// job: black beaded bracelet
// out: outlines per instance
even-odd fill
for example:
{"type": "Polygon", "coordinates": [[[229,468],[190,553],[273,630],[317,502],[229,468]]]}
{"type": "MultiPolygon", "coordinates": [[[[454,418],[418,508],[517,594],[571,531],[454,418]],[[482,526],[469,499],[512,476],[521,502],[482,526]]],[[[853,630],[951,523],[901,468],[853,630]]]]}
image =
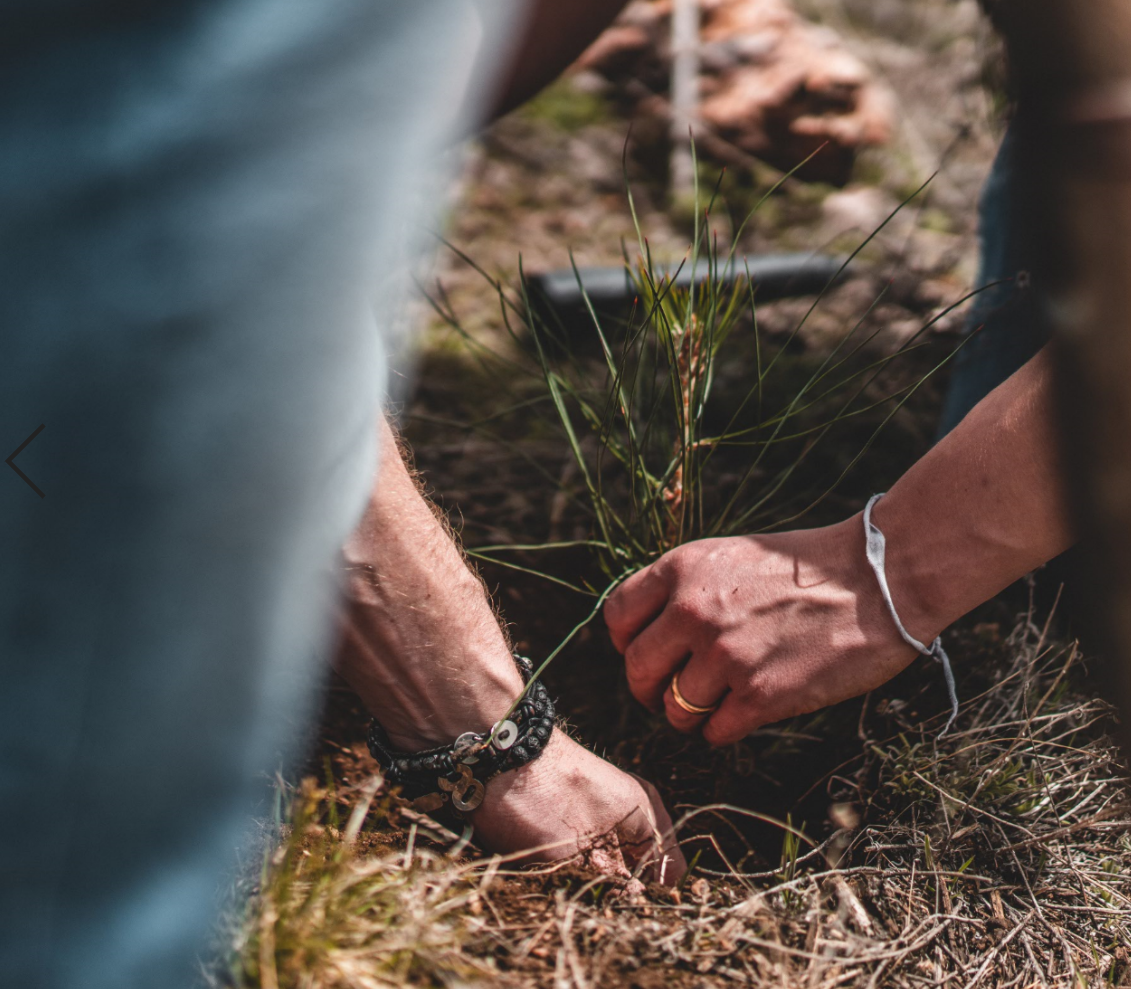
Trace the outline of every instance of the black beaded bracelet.
{"type": "Polygon", "coordinates": [[[510,716],[483,733],[465,732],[450,745],[413,753],[394,750],[385,729],[374,719],[369,725],[368,747],[390,783],[400,786],[404,796],[412,800],[416,810],[432,814],[448,805],[458,815],[472,811],[482,803],[488,782],[496,775],[525,765],[540,755],[548,742],[554,726],[554,706],[542,682],[537,680],[530,684],[534,666],[527,658],[515,655],[515,661],[525,682],[530,685],[510,716]]]}

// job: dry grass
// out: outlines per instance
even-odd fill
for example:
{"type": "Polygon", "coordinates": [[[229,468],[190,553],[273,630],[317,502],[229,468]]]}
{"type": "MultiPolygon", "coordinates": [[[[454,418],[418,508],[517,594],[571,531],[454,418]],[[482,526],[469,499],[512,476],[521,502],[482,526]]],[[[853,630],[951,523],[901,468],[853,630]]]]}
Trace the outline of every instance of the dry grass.
{"type": "Polygon", "coordinates": [[[292,821],[269,854],[251,910],[235,927],[232,966],[222,983],[271,989],[286,986],[368,989],[388,986],[449,984],[455,979],[474,982],[491,973],[491,966],[465,950],[469,925],[466,918],[478,911],[478,886],[489,872],[479,863],[457,864],[451,856],[430,848],[417,848],[415,828],[395,848],[376,832],[360,830],[367,817],[384,822],[389,820],[389,799],[373,808],[378,777],[349,795],[354,802],[344,830],[325,822],[337,819],[337,805],[343,795],[322,789],[308,778],[293,796],[292,821]]]}
{"type": "Polygon", "coordinates": [[[294,801],[294,824],[271,855],[263,881],[234,942],[228,985],[312,989],[391,986],[516,985],[566,987],[775,985],[793,987],[949,986],[1131,986],[1131,813],[1111,734],[1113,713],[1106,703],[1080,690],[1078,647],[1049,641],[1046,632],[1025,619],[1002,646],[1000,668],[979,672],[994,688],[965,699],[960,731],[937,742],[937,724],[905,725],[888,739],[862,739],[835,779],[856,798],[833,806],[837,827],[812,849],[787,836],[779,866],[761,873],[695,871],[678,892],[655,887],[634,895],[616,880],[584,873],[575,863],[524,872],[497,858],[481,857],[454,835],[436,832],[364,783],[330,793],[306,782],[294,801]]]}

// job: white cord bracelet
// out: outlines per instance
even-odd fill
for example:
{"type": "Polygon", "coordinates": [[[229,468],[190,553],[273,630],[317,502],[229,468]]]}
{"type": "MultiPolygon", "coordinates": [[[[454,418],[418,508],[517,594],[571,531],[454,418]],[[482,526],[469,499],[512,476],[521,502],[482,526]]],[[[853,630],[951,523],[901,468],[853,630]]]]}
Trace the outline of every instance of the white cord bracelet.
{"type": "Polygon", "coordinates": [[[872,507],[883,497],[884,493],[872,495],[866,506],[863,516],[866,539],[866,556],[876,576],[883,596],[895,625],[903,639],[920,653],[933,659],[942,665],[951,703],[951,714],[938,738],[945,736],[958,714],[959,706],[953,673],[949,658],[942,645],[940,637],[936,637],[929,647],[925,645],[910,634],[903,625],[895,608],[886,576],[885,554],[886,548],[886,537],[871,520],[872,507]]]}

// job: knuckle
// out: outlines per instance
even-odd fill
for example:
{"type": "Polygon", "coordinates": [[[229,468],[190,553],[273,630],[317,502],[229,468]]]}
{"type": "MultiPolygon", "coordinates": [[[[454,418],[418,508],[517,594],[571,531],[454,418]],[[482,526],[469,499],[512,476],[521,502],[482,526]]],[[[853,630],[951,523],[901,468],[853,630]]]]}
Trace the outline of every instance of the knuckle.
{"type": "Polygon", "coordinates": [[[624,658],[626,673],[630,681],[641,678],[643,672],[646,668],[646,656],[638,640],[634,640],[624,651],[624,658]]]}
{"type": "Polygon", "coordinates": [[[714,719],[704,727],[702,734],[706,742],[715,747],[724,747],[734,744],[746,735],[746,731],[740,731],[736,733],[733,726],[716,724],[714,719]]]}
{"type": "Polygon", "coordinates": [[[629,690],[636,702],[646,708],[650,707],[650,698],[647,692],[642,689],[638,684],[629,683],[629,690]]]}
{"type": "Polygon", "coordinates": [[[670,559],[670,552],[658,558],[648,566],[647,571],[649,575],[649,579],[653,584],[666,588],[671,587],[675,581],[676,570],[675,561],[670,559]]]}
{"type": "Polygon", "coordinates": [[[610,625],[607,628],[609,638],[616,651],[625,657],[630,641],[620,628],[610,625]]]}
{"type": "Polygon", "coordinates": [[[737,677],[732,689],[746,712],[752,715],[764,707],[768,696],[763,678],[757,675],[746,674],[745,676],[737,677]]]}
{"type": "Polygon", "coordinates": [[[620,623],[623,619],[625,608],[623,592],[623,588],[618,588],[606,601],[602,610],[603,617],[607,625],[611,626],[620,623]]]}
{"type": "Polygon", "coordinates": [[[633,670],[626,666],[626,678],[629,689],[633,696],[639,701],[643,701],[647,692],[645,681],[633,670]]]}
{"type": "Polygon", "coordinates": [[[646,704],[654,703],[655,699],[652,695],[654,694],[659,682],[654,674],[647,667],[638,663],[631,662],[626,654],[625,674],[630,691],[637,700],[646,704]]]}
{"type": "Polygon", "coordinates": [[[703,599],[698,594],[690,593],[685,593],[673,599],[669,606],[673,610],[675,618],[682,623],[700,625],[706,616],[703,599]]]}
{"type": "Polygon", "coordinates": [[[711,655],[712,662],[726,670],[728,683],[742,685],[750,680],[749,661],[742,644],[729,637],[719,637],[714,640],[711,655]]]}
{"type": "Polygon", "coordinates": [[[688,576],[694,565],[695,553],[694,544],[685,544],[668,551],[653,565],[658,575],[670,583],[677,583],[688,576]]]}

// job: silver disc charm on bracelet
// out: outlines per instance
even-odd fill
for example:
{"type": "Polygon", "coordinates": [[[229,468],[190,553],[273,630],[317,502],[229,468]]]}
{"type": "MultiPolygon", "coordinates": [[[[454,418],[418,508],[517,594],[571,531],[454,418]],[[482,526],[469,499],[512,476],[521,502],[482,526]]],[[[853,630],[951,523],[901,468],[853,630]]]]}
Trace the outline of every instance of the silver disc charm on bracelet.
{"type": "Polygon", "coordinates": [[[490,735],[493,747],[500,751],[506,751],[514,745],[518,736],[518,727],[512,720],[502,720],[493,725],[490,735]]]}

